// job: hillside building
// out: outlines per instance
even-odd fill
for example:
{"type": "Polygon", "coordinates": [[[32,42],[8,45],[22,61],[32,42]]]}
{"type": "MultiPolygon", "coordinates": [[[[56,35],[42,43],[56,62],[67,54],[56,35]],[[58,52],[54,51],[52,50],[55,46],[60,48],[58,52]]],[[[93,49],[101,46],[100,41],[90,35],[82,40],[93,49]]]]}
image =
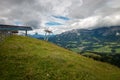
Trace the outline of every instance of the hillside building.
{"type": "Polygon", "coordinates": [[[27,36],[27,31],[33,30],[31,29],[33,28],[26,26],[20,26],[10,25],[6,25],[0,24],[0,40],[1,40],[8,36],[13,35],[18,33],[18,31],[25,31],[25,36],[27,36]]]}

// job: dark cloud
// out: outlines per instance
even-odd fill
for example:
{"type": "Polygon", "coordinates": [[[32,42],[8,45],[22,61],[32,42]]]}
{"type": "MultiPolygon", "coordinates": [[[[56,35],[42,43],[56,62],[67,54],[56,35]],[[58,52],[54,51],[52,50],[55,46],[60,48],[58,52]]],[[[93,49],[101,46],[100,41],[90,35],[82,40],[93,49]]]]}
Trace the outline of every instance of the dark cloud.
{"type": "Polygon", "coordinates": [[[26,21],[25,25],[30,26],[34,29],[40,28],[41,26],[40,27],[40,22],[39,22],[35,20],[32,20],[27,22],[26,21]]]}

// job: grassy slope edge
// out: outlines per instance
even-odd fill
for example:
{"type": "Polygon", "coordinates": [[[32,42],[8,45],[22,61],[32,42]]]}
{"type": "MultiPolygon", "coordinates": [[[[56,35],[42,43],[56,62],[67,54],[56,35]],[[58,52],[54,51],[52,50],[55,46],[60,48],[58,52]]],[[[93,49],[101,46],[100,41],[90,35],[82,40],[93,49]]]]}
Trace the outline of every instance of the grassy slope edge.
{"type": "Polygon", "coordinates": [[[55,45],[48,42],[35,39],[27,37],[19,36],[12,36],[8,38],[5,41],[0,43],[0,80],[119,80],[120,78],[120,69],[116,67],[109,64],[96,61],[93,60],[74,53],[65,49],[59,47],[55,45]]]}

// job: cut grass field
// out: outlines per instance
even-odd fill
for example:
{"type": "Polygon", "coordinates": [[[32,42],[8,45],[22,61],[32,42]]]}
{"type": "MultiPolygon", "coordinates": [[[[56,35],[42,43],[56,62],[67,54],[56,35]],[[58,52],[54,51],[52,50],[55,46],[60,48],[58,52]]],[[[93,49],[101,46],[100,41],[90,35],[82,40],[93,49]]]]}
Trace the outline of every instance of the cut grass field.
{"type": "Polygon", "coordinates": [[[0,80],[119,80],[120,78],[120,69],[116,67],[109,64],[96,61],[82,56],[73,52],[67,50],[63,48],[57,46],[48,42],[35,39],[27,37],[19,36],[12,36],[10,37],[3,41],[5,42],[0,42],[0,80]]]}
{"type": "Polygon", "coordinates": [[[104,46],[96,49],[93,49],[94,52],[100,52],[103,53],[101,52],[107,53],[111,53],[111,48],[108,46],[104,46]]]}

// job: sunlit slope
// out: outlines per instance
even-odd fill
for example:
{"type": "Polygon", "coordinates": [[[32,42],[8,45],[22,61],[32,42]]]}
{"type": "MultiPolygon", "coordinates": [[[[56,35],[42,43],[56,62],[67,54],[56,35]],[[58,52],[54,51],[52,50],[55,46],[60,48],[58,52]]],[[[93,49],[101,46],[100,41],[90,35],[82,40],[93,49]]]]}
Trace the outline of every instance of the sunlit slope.
{"type": "Polygon", "coordinates": [[[91,59],[87,58],[62,48],[48,42],[21,36],[14,36],[7,38],[4,42],[0,42],[0,80],[119,80],[120,78],[120,69],[114,66],[110,65],[106,63],[98,62],[91,59]]]}

